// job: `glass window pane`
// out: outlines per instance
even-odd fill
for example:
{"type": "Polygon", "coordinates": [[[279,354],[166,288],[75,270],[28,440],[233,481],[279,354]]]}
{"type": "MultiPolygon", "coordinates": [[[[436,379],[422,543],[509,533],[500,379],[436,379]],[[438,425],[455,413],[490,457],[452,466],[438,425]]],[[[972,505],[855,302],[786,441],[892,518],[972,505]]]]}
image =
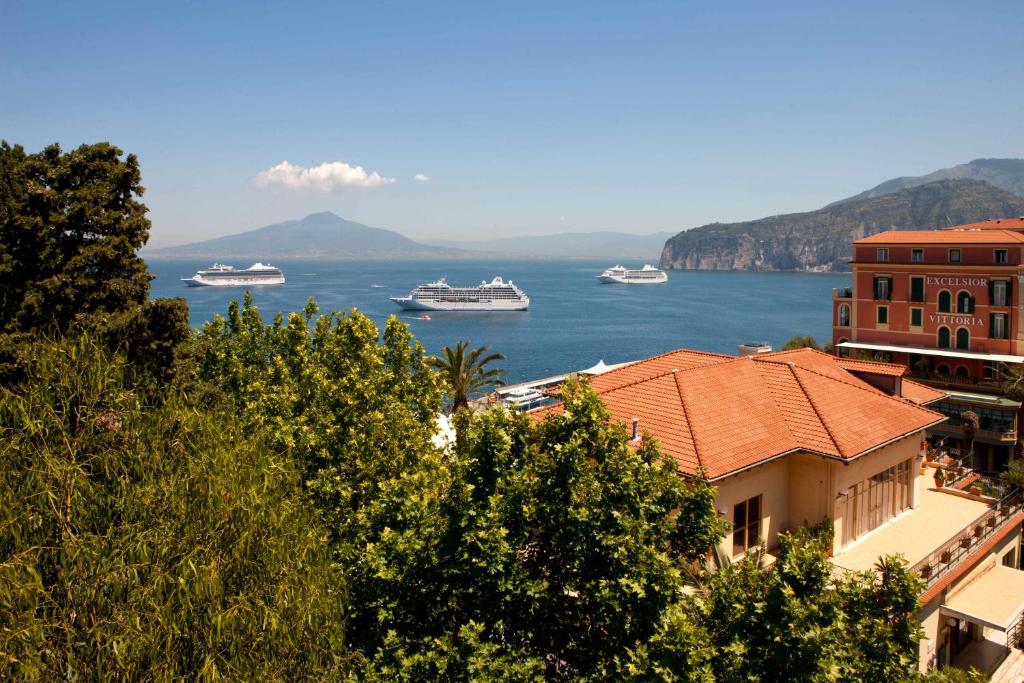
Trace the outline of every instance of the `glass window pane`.
{"type": "Polygon", "coordinates": [[[746,523],[746,502],[734,505],[734,518],[733,523],[735,528],[743,527],[746,523]]]}
{"type": "Polygon", "coordinates": [[[760,519],[760,507],[761,497],[757,496],[748,501],[748,518],[752,521],[760,519]]]}

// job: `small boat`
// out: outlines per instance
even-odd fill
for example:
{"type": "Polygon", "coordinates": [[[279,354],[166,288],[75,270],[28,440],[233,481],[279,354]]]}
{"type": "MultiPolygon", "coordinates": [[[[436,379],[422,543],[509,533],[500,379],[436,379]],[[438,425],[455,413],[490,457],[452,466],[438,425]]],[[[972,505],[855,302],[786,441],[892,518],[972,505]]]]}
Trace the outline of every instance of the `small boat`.
{"type": "Polygon", "coordinates": [[[772,346],[766,341],[760,342],[747,342],[737,346],[737,350],[741,356],[749,356],[764,353],[769,353],[773,351],[772,346]]]}
{"type": "Polygon", "coordinates": [[[431,320],[431,319],[430,315],[424,314],[419,316],[418,315],[418,319],[427,321],[431,320]]]}

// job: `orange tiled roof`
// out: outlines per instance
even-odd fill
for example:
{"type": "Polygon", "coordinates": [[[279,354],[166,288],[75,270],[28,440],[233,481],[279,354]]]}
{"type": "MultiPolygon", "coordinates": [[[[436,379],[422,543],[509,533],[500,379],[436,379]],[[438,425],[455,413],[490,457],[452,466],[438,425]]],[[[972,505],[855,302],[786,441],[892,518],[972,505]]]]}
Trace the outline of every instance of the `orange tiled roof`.
{"type": "Polygon", "coordinates": [[[926,405],[946,397],[947,393],[904,378],[902,381],[902,394],[904,398],[920,405],[926,405]]]}
{"type": "Polygon", "coordinates": [[[907,370],[905,366],[898,364],[848,358],[837,358],[836,361],[839,366],[846,370],[885,375],[890,376],[903,376],[907,370]]]}
{"type": "MultiPolygon", "coordinates": [[[[592,379],[592,384],[615,420],[628,424],[637,417],[642,430],[650,433],[684,473],[693,474],[699,466],[705,468],[709,477],[718,478],[796,450],[804,450],[847,461],[888,442],[942,421],[945,416],[879,391],[843,369],[836,358],[809,348],[740,358],[682,350],[645,360],[592,379]]],[[[532,413],[539,418],[562,409],[559,404],[532,413]]]]}
{"type": "Polygon", "coordinates": [[[886,231],[854,241],[854,245],[919,244],[923,245],[936,244],[946,245],[967,244],[1011,244],[1018,245],[1024,242],[1024,234],[1003,229],[974,229],[966,230],[956,228],[952,229],[934,230],[886,231]]]}
{"type": "Polygon", "coordinates": [[[949,230],[1024,230],[1024,217],[1016,218],[1004,218],[954,226],[945,229],[949,230]]]}

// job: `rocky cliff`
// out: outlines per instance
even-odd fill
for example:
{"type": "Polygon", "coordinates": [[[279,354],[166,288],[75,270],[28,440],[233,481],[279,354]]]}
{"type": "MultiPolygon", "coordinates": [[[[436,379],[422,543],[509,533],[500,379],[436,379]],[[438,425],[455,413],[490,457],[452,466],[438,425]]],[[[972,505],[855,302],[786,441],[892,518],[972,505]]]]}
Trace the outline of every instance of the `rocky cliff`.
{"type": "Polygon", "coordinates": [[[1024,198],[978,180],[943,180],[901,190],[881,196],[850,200],[815,211],[775,216],[747,222],[706,225],[681,232],[666,242],[661,257],[661,268],[676,269],[772,271],[776,270],[845,271],[851,254],[850,244],[856,239],[887,230],[932,229],[996,218],[1024,215],[1024,198]]]}

